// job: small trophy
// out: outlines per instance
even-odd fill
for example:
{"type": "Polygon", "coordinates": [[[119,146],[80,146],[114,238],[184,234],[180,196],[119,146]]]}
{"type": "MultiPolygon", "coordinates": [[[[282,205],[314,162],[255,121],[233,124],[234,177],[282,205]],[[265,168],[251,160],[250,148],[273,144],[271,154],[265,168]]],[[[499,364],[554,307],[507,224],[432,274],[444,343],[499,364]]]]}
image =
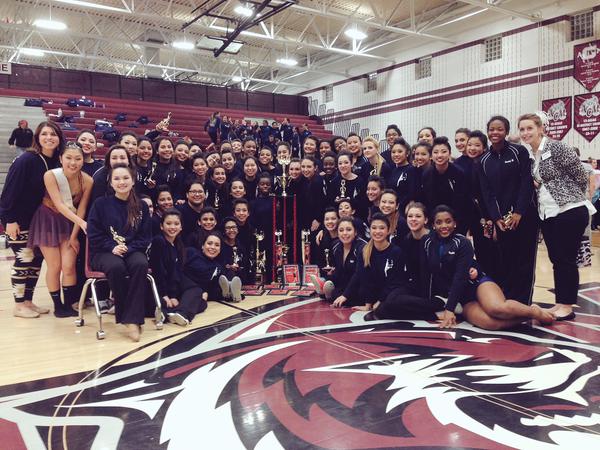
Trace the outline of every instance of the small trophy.
{"type": "Polygon", "coordinates": [[[340,183],[339,196],[337,196],[335,200],[336,202],[340,202],[342,200],[347,198],[346,196],[347,192],[346,185],[346,180],[342,178],[340,183]]]}
{"type": "Polygon", "coordinates": [[[278,283],[283,283],[283,267],[287,262],[287,253],[289,249],[288,245],[283,243],[281,239],[282,235],[282,231],[277,229],[274,233],[276,240],[275,244],[276,268],[276,278],[278,283]]]}
{"type": "Polygon", "coordinates": [[[301,232],[302,248],[302,264],[305,265],[310,264],[310,230],[302,230],[301,232]]]}
{"type": "Polygon", "coordinates": [[[155,162],[154,160],[151,165],[151,167],[146,177],[144,178],[143,183],[148,187],[149,187],[149,183],[154,181],[153,178],[157,164],[156,160],[155,162]]]}
{"type": "Polygon", "coordinates": [[[157,131],[161,131],[168,132],[169,130],[171,116],[172,112],[168,112],[168,113],[167,117],[160,121],[155,127],[157,131]]]}
{"type": "Polygon", "coordinates": [[[329,248],[324,250],[326,266],[322,268],[324,271],[328,271],[333,269],[335,267],[331,266],[330,259],[330,252],[329,248]]]}
{"type": "Polygon", "coordinates": [[[278,181],[282,187],[282,197],[287,197],[286,189],[288,185],[287,166],[290,164],[291,160],[289,157],[282,157],[278,158],[278,162],[282,167],[282,175],[276,177],[278,181]]]}
{"type": "Polygon", "coordinates": [[[256,246],[255,274],[255,284],[259,285],[263,285],[265,281],[266,257],[265,251],[260,251],[260,243],[264,238],[264,232],[260,231],[255,232],[256,246]]]}
{"type": "Polygon", "coordinates": [[[110,226],[110,231],[112,235],[113,240],[118,244],[116,245],[126,245],[126,238],[120,235],[116,232],[112,226],[110,226]]]}
{"type": "Polygon", "coordinates": [[[237,246],[233,246],[232,251],[232,261],[233,265],[235,265],[239,266],[240,259],[241,259],[237,251],[237,246]]]}
{"type": "Polygon", "coordinates": [[[219,208],[219,204],[220,202],[218,190],[216,192],[215,190],[214,207],[214,208],[218,210],[219,208]]]}
{"type": "Polygon", "coordinates": [[[502,218],[505,224],[508,228],[512,228],[511,227],[513,212],[513,208],[511,207],[510,211],[505,214],[502,218]]]}

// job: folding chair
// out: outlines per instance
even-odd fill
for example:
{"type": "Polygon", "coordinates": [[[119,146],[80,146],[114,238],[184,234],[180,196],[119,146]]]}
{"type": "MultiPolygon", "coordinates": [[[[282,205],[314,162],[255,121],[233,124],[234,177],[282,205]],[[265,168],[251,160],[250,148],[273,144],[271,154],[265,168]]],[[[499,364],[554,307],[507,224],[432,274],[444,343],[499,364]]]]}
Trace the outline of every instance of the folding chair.
{"type": "MultiPolygon", "coordinates": [[[[87,297],[88,289],[91,289],[92,297],[92,301],[98,320],[98,329],[96,333],[97,340],[102,340],[107,336],[103,329],[102,316],[97,295],[96,284],[101,281],[108,281],[106,276],[103,272],[92,270],[89,264],[89,245],[86,239],[85,275],[86,279],[83,287],[78,306],[78,311],[79,315],[75,322],[76,327],[82,327],[85,323],[83,315],[84,304],[87,297]]],[[[157,330],[162,330],[163,327],[164,317],[162,313],[161,304],[155,281],[151,274],[151,270],[149,268],[147,276],[156,305],[155,314],[155,326],[157,330]]]]}

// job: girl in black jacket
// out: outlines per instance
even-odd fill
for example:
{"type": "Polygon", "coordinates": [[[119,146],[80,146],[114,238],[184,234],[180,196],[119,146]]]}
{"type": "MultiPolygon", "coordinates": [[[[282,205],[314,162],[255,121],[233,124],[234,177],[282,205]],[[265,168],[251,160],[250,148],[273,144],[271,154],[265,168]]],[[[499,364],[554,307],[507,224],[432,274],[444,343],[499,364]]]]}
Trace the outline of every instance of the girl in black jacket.
{"type": "Polygon", "coordinates": [[[459,304],[463,305],[463,313],[467,321],[481,328],[493,330],[505,329],[518,324],[527,319],[536,319],[545,324],[551,324],[554,319],[551,313],[543,310],[537,305],[527,306],[515,300],[507,300],[498,285],[490,278],[482,273],[474,280],[469,280],[469,270],[473,262],[474,253],[470,242],[463,236],[456,233],[457,225],[454,212],[448,206],[442,205],[435,209],[432,215],[434,232],[425,239],[424,246],[426,258],[426,268],[429,275],[429,298],[444,298],[445,310],[440,316],[441,322],[440,327],[447,328],[456,326],[455,310],[459,304]]]}
{"type": "Polygon", "coordinates": [[[151,222],[147,205],[139,201],[133,189],[135,177],[133,169],[123,165],[117,165],[110,170],[110,184],[115,193],[113,196],[98,198],[92,206],[87,220],[91,267],[106,273],[115,301],[116,322],[126,324],[128,336],[135,342],[139,341],[141,326],[144,322],[144,303],[147,296],[147,278],[148,261],[146,255],[151,239],[151,222]]]}
{"type": "Polygon", "coordinates": [[[207,295],[206,300],[223,300],[223,296],[219,284],[219,278],[223,272],[223,268],[219,257],[221,252],[222,242],[221,235],[217,232],[211,232],[206,237],[200,249],[192,247],[187,248],[186,261],[184,268],[184,274],[200,286],[207,295]]]}
{"type": "Polygon", "coordinates": [[[180,212],[175,209],[169,209],[162,215],[161,234],[153,239],[151,249],[149,261],[163,307],[170,322],[182,326],[187,326],[193,319],[196,314],[204,311],[207,306],[206,300],[207,294],[203,292],[201,287],[183,273],[183,268],[186,262],[186,251],[181,237],[182,225],[180,212]]]}
{"type": "Polygon", "coordinates": [[[236,219],[232,217],[226,217],[223,222],[223,237],[221,249],[220,259],[224,267],[224,273],[219,278],[219,284],[221,288],[223,297],[234,302],[238,302],[242,300],[241,291],[242,284],[249,284],[251,280],[249,275],[250,263],[250,255],[243,243],[238,239],[239,229],[236,219]]]}

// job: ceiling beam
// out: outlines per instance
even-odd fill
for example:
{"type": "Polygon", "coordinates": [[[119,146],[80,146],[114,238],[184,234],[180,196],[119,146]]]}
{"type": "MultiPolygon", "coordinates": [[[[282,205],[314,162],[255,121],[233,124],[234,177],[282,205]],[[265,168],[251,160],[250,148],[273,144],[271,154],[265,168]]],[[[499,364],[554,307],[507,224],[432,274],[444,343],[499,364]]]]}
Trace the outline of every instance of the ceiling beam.
{"type": "Polygon", "coordinates": [[[325,11],[296,4],[289,7],[293,10],[306,15],[317,16],[339,20],[345,22],[361,25],[365,27],[381,30],[391,33],[405,35],[449,43],[456,43],[452,39],[411,30],[378,23],[373,21],[368,21],[349,16],[339,13],[325,11]]]}
{"type": "MultiPolygon", "coordinates": [[[[529,14],[509,9],[504,7],[491,4],[486,1],[480,0],[459,0],[460,2],[465,3],[476,6],[482,7],[495,12],[512,17],[518,17],[533,22],[538,22],[542,20],[541,14],[529,14]]],[[[523,4],[527,4],[524,1],[523,4]]]]}

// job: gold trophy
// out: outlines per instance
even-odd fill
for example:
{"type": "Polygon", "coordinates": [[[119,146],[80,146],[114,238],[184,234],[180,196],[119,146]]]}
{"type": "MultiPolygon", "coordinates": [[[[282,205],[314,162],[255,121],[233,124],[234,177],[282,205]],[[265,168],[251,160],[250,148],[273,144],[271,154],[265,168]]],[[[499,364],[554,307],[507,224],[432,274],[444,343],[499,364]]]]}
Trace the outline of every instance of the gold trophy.
{"type": "Polygon", "coordinates": [[[168,113],[167,117],[160,121],[155,127],[157,131],[161,131],[168,132],[169,130],[171,116],[172,112],[168,112],[168,113]]]}
{"type": "Polygon", "coordinates": [[[337,196],[335,200],[336,202],[340,202],[342,200],[347,198],[346,195],[347,191],[346,184],[346,180],[342,178],[340,183],[339,196],[337,196]]]}
{"type": "Polygon", "coordinates": [[[237,265],[239,268],[240,257],[237,251],[237,246],[233,246],[232,251],[232,261],[233,265],[237,265]]]}
{"type": "Polygon", "coordinates": [[[261,231],[256,231],[254,235],[256,240],[256,249],[255,272],[255,284],[260,285],[264,284],[265,279],[266,259],[266,255],[264,249],[262,252],[260,249],[260,242],[264,240],[264,233],[261,231]]]}
{"type": "Polygon", "coordinates": [[[331,266],[330,259],[330,252],[329,248],[324,250],[326,266],[322,268],[324,271],[328,271],[334,268],[335,267],[331,266]]]}
{"type": "Polygon", "coordinates": [[[112,226],[110,226],[110,231],[112,235],[113,240],[118,244],[116,245],[126,245],[126,238],[120,235],[116,232],[112,226]]]}
{"type": "Polygon", "coordinates": [[[276,278],[278,283],[283,283],[283,267],[287,262],[287,253],[289,249],[289,246],[281,241],[282,234],[282,230],[275,230],[274,234],[276,238],[275,246],[276,258],[276,278]]]}
{"type": "Polygon", "coordinates": [[[289,157],[282,157],[278,158],[278,162],[282,167],[282,175],[276,177],[278,181],[282,187],[282,197],[287,197],[286,187],[288,186],[288,182],[287,167],[290,164],[291,160],[289,157]]]}
{"type": "Polygon", "coordinates": [[[307,265],[310,264],[310,230],[302,230],[301,232],[302,248],[302,261],[303,265],[307,265]]]}
{"type": "Polygon", "coordinates": [[[157,162],[156,161],[152,161],[151,167],[146,177],[144,178],[143,182],[147,187],[151,187],[149,185],[150,181],[154,181],[153,178],[154,173],[157,166],[157,162]]]}
{"type": "Polygon", "coordinates": [[[218,210],[219,208],[219,202],[220,202],[218,190],[216,191],[215,191],[214,208],[218,210]]]}
{"type": "Polygon", "coordinates": [[[512,229],[511,225],[512,221],[513,212],[513,208],[511,207],[510,211],[505,214],[502,218],[507,228],[512,229]]]}

